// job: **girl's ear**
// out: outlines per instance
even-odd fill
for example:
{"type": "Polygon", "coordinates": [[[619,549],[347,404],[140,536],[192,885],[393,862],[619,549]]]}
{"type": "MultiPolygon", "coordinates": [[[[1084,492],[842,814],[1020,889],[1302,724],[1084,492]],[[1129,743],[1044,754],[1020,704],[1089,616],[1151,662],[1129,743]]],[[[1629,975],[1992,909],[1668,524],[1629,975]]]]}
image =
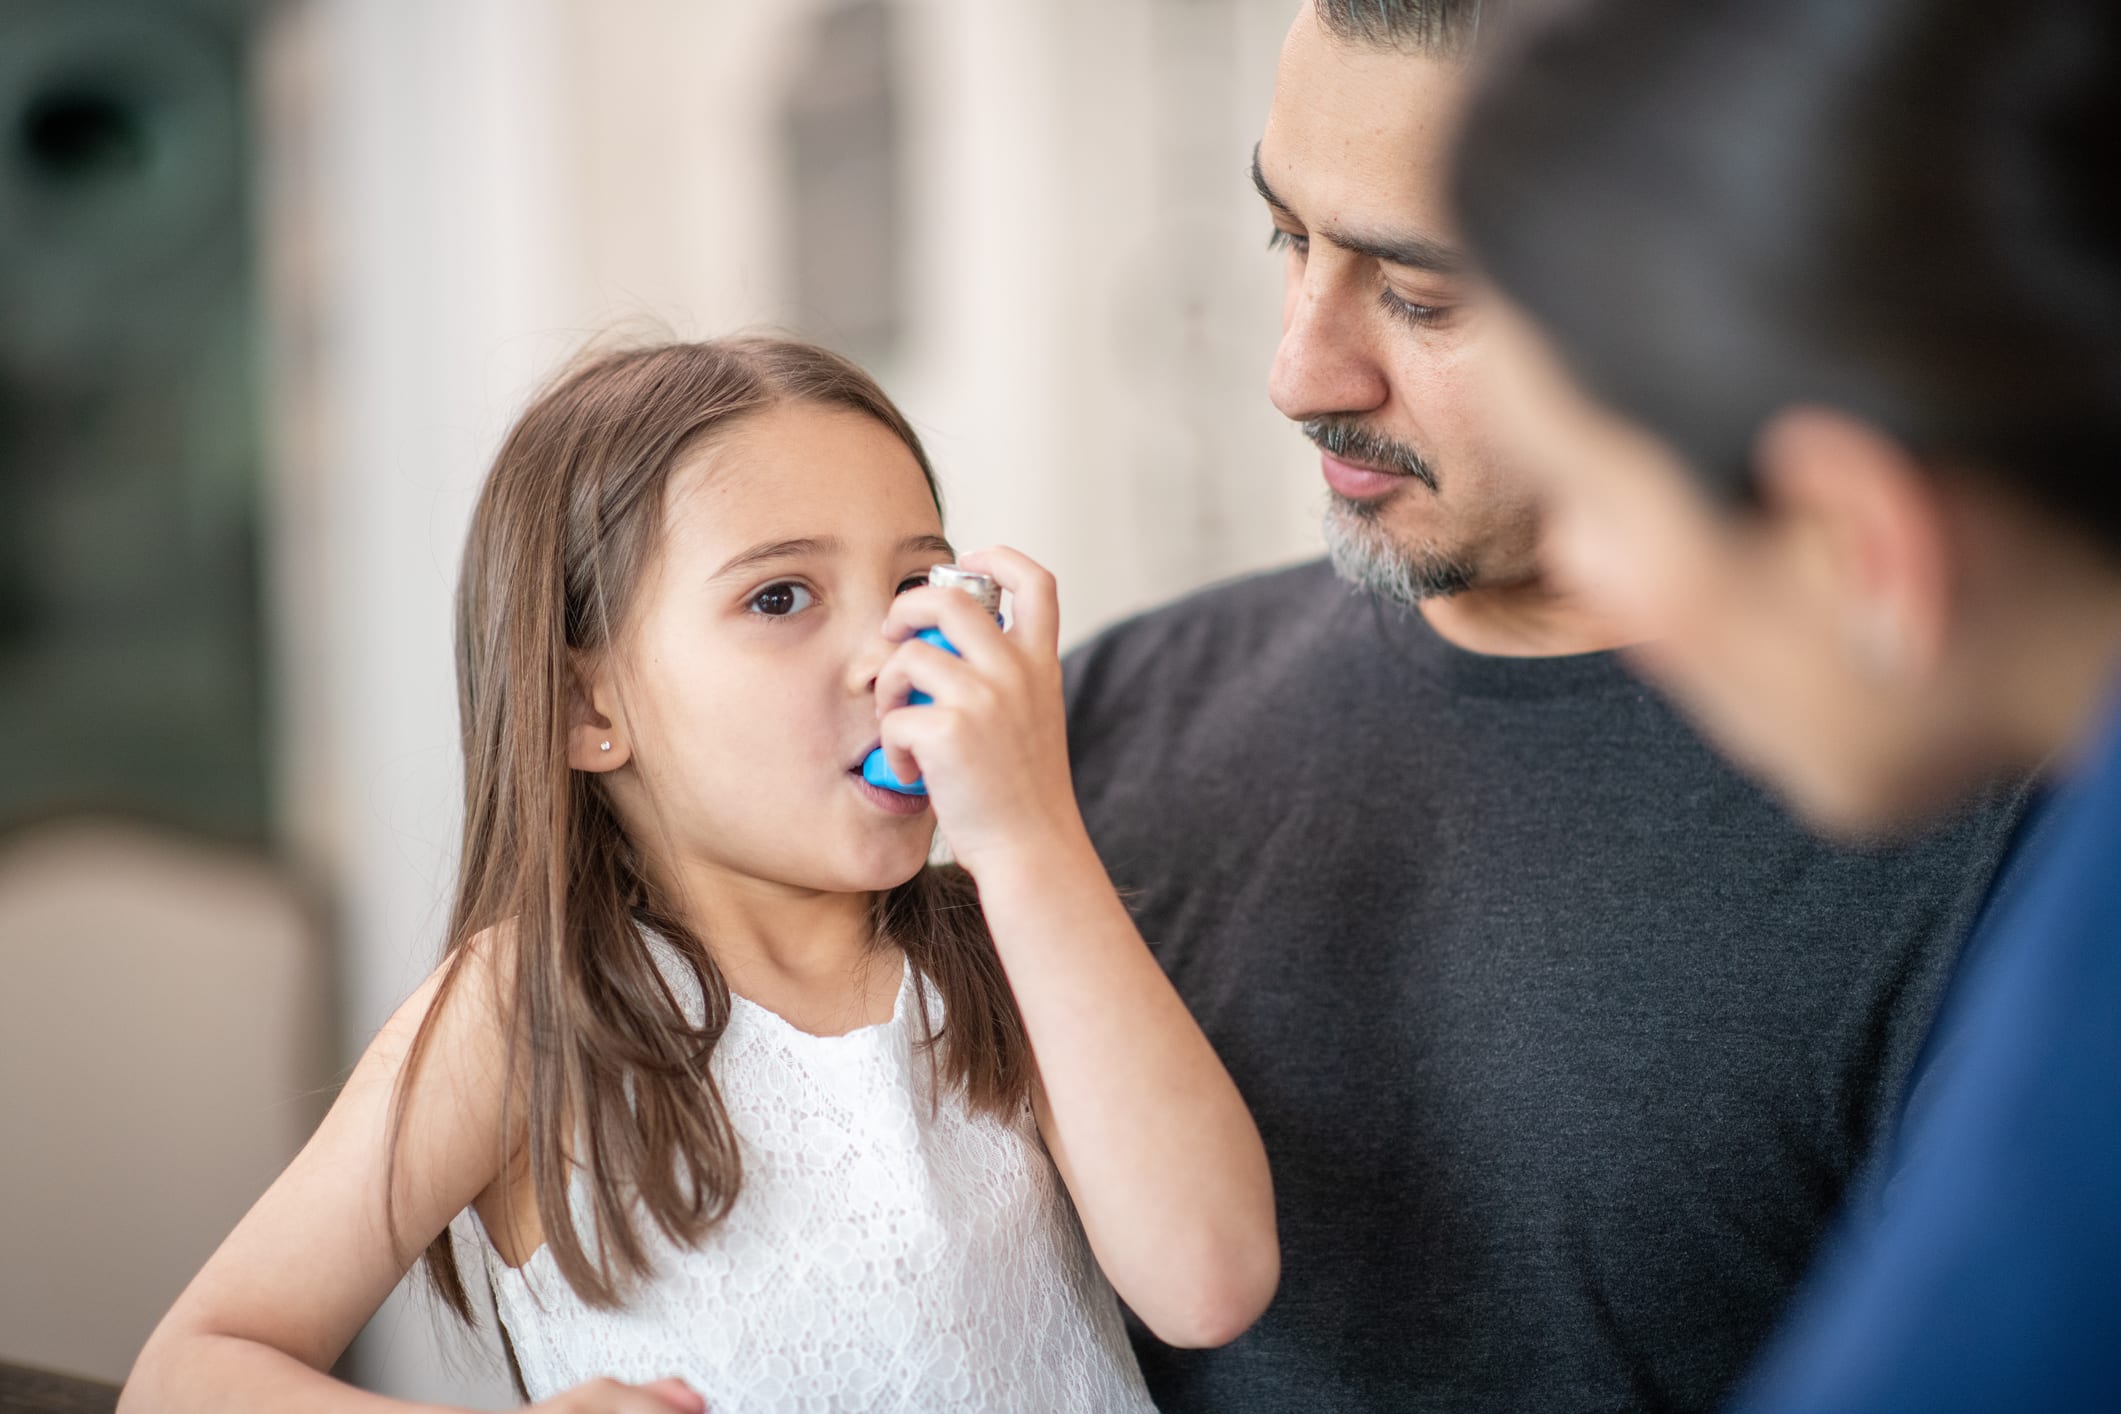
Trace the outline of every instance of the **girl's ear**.
{"type": "Polygon", "coordinates": [[[601,672],[577,660],[572,673],[567,740],[567,760],[570,768],[590,772],[604,772],[616,769],[630,761],[630,746],[616,723],[616,692],[601,672]]]}
{"type": "Polygon", "coordinates": [[[1755,469],[1767,512],[1798,542],[1815,566],[1832,613],[1841,620],[1841,638],[1856,667],[1867,676],[1919,683],[1937,671],[1948,633],[1952,608],[1950,523],[1934,482],[1906,449],[1872,424],[1832,409],[1798,406],[1782,410],[1765,425],[1756,444],[1755,469]]]}

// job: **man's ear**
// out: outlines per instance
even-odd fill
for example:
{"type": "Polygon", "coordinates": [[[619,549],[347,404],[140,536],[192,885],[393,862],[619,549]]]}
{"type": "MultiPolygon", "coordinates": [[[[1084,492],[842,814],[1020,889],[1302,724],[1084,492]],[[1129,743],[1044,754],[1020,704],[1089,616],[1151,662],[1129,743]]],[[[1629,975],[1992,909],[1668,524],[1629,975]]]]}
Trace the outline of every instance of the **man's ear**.
{"type": "Polygon", "coordinates": [[[630,745],[618,724],[623,715],[617,709],[617,693],[600,667],[579,659],[572,663],[566,757],[570,768],[590,772],[602,772],[616,769],[630,761],[630,745]]]}
{"type": "Polygon", "coordinates": [[[1825,579],[1821,587],[1833,599],[1847,649],[1867,675],[1921,681],[1938,670],[1952,611],[1952,546],[1948,518],[1938,486],[1906,448],[1875,426],[1843,412],[1816,406],[1793,406],[1774,415],[1756,440],[1754,467],[1769,520],[1799,543],[1825,579]]]}

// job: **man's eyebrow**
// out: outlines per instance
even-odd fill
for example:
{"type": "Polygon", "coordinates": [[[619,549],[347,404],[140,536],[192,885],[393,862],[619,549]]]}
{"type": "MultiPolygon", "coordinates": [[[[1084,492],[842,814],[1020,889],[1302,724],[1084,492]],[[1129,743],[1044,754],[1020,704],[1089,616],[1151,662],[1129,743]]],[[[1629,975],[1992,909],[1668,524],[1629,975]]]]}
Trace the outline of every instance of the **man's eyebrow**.
{"type": "Polygon", "coordinates": [[[1343,249],[1384,262],[1443,276],[1456,276],[1465,272],[1468,262],[1461,251],[1440,241],[1415,235],[1365,236],[1343,231],[1318,231],[1320,235],[1343,249]]]}
{"type": "MultiPolygon", "coordinates": [[[[1343,249],[1380,261],[1443,276],[1456,276],[1464,273],[1469,264],[1463,252],[1443,242],[1416,235],[1368,235],[1313,225],[1312,233],[1343,249]]],[[[1264,175],[1260,159],[1260,145],[1255,142],[1250,173],[1255,190],[1273,211],[1298,220],[1292,208],[1274,192],[1264,175]]]]}
{"type": "Polygon", "coordinates": [[[1273,190],[1264,176],[1260,158],[1261,143],[1255,142],[1250,165],[1250,175],[1254,188],[1267,205],[1279,212],[1293,216],[1291,209],[1273,190]]]}

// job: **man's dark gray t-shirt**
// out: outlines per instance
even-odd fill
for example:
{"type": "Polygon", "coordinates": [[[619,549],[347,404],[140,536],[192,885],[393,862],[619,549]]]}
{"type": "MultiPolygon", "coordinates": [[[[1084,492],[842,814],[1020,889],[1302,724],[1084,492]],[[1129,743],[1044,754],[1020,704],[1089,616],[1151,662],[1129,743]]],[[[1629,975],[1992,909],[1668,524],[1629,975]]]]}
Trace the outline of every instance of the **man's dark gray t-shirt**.
{"type": "Polygon", "coordinates": [[[1079,797],[1097,848],[1155,951],[1254,1110],[1272,1162],[1285,1264],[1280,1294],[1253,1330],[1220,1351],[1174,1351],[1135,1331],[1149,1385],[1165,1411],[1585,1411],[1712,1409],[1755,1353],[1890,1124],[1963,937],[2006,843],[2015,810],[2001,801],[1909,847],[1858,853],[1821,846],[1709,750],[1611,654],[1520,660],[1468,654],[1436,636],[1419,614],[1352,591],[1319,563],[1218,588],[1109,631],[1067,661],[1070,742],[1079,797]]]}

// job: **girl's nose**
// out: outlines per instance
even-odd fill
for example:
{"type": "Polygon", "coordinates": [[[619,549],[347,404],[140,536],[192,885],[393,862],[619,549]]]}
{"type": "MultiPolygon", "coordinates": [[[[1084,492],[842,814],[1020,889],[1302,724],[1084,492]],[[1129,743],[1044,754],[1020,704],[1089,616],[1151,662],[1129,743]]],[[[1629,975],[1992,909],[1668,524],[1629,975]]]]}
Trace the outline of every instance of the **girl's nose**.
{"type": "Polygon", "coordinates": [[[856,693],[873,693],[882,666],[896,646],[882,634],[880,620],[878,627],[864,640],[851,659],[849,667],[849,690],[856,693]]]}

